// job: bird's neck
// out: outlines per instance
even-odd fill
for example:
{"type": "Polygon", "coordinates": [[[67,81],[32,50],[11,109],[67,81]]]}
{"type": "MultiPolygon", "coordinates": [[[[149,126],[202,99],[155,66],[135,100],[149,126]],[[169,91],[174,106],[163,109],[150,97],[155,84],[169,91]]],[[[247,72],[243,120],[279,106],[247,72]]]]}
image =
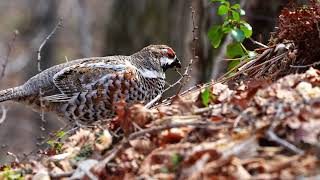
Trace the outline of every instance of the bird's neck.
{"type": "Polygon", "coordinates": [[[144,53],[136,53],[131,56],[131,62],[137,69],[143,77],[152,79],[157,78],[165,79],[165,74],[163,70],[160,65],[159,60],[152,56],[152,54],[148,54],[143,52],[144,53]]]}

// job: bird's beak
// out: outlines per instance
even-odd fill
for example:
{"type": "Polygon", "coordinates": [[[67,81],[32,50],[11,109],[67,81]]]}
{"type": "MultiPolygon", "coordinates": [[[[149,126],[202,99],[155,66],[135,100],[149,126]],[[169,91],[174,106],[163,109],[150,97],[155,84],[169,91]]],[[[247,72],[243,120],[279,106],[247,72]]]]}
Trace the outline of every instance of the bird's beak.
{"type": "Polygon", "coordinates": [[[174,60],[173,64],[171,64],[175,67],[180,68],[182,67],[180,60],[176,57],[174,60]]]}

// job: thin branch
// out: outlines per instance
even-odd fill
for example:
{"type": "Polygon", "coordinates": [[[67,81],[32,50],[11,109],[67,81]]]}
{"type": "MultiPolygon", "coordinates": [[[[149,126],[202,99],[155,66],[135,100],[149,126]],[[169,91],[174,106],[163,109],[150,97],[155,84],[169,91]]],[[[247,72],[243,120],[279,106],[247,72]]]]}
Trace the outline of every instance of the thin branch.
{"type": "Polygon", "coordinates": [[[147,134],[152,134],[157,133],[164,130],[175,128],[183,127],[187,126],[191,126],[199,128],[217,128],[217,129],[221,128],[222,124],[223,123],[215,123],[207,121],[195,121],[197,122],[193,122],[173,123],[169,123],[165,125],[158,126],[145,129],[142,130],[131,134],[128,138],[123,139],[121,143],[115,148],[113,148],[112,152],[105,158],[99,163],[98,167],[105,167],[106,164],[113,160],[120,151],[125,145],[125,144],[129,143],[129,141],[141,136],[143,136],[147,134]]]}
{"type": "Polygon", "coordinates": [[[59,179],[65,177],[69,177],[73,175],[74,171],[69,171],[69,172],[55,173],[49,173],[49,176],[54,179],[59,179]]]}
{"type": "Polygon", "coordinates": [[[50,38],[55,34],[56,30],[62,26],[62,19],[59,19],[58,23],[54,28],[52,31],[45,39],[41,44],[37,52],[38,56],[37,60],[38,62],[38,71],[41,72],[42,72],[41,65],[41,51],[42,49],[50,38]]]}
{"type": "Polygon", "coordinates": [[[277,124],[277,122],[285,118],[284,116],[283,118],[284,106],[283,104],[278,104],[276,107],[277,111],[276,109],[275,119],[274,119],[266,133],[270,140],[275,142],[288,150],[296,154],[303,155],[304,153],[305,152],[294,145],[283,139],[282,139],[279,137],[274,133],[274,129],[276,128],[277,124]]]}
{"type": "Polygon", "coordinates": [[[207,121],[196,121],[194,122],[173,123],[169,123],[164,125],[148,128],[141,131],[136,132],[131,134],[128,138],[130,140],[132,140],[138,137],[146,134],[150,134],[159,132],[167,129],[178,128],[187,126],[191,126],[199,128],[206,128],[213,127],[218,129],[221,128],[221,123],[215,123],[207,121]]]}
{"type": "Polygon", "coordinates": [[[180,88],[179,86],[177,93],[176,91],[176,95],[178,95],[183,87],[185,85],[189,78],[189,73],[191,72],[193,63],[195,59],[199,59],[198,58],[196,55],[196,43],[198,39],[198,38],[196,35],[196,30],[199,28],[196,26],[195,17],[195,12],[192,5],[191,4],[192,16],[192,25],[193,29],[192,31],[193,35],[192,52],[193,52],[192,57],[189,62],[187,66],[186,65],[185,70],[183,74],[180,73],[176,70],[180,77],[177,81],[165,89],[162,93],[158,95],[148,103],[144,106],[147,108],[149,108],[151,107],[161,98],[164,93],[179,84],[180,84],[180,88]]]}
{"type": "Polygon", "coordinates": [[[302,155],[303,153],[304,155],[304,151],[300,149],[294,145],[283,139],[282,139],[275,134],[272,129],[272,128],[267,131],[267,135],[270,139],[271,140],[277,143],[287,149],[296,154],[302,155]]]}
{"type": "Polygon", "coordinates": [[[5,106],[3,105],[1,105],[2,117],[1,115],[0,121],[0,125],[5,121],[7,114],[7,110],[5,106]]]}
{"type": "Polygon", "coordinates": [[[264,48],[270,48],[266,45],[264,45],[264,44],[257,41],[252,38],[249,38],[251,42],[264,48]]]}
{"type": "Polygon", "coordinates": [[[181,77],[174,83],[168,86],[163,92],[158,95],[148,103],[144,106],[147,108],[150,108],[161,98],[163,94],[178,84],[180,84],[184,77],[183,76],[181,77]]]}
{"type": "MultiPolygon", "coordinates": [[[[62,26],[62,19],[59,19],[58,23],[57,24],[52,31],[45,39],[41,44],[37,52],[38,56],[37,60],[38,72],[40,73],[42,72],[41,65],[41,53],[42,49],[50,38],[55,34],[56,30],[62,26]]],[[[45,121],[44,116],[44,107],[43,100],[42,96],[43,96],[42,88],[39,88],[39,89],[40,107],[41,111],[40,115],[42,124],[40,128],[43,132],[45,130],[44,125],[45,121]]]]}
{"type": "Polygon", "coordinates": [[[218,79],[217,82],[218,82],[222,83],[227,81],[241,74],[245,73],[249,71],[260,67],[264,65],[269,63],[273,63],[283,58],[288,53],[284,52],[286,53],[283,53],[275,57],[265,61],[264,62],[248,68],[246,69],[242,69],[234,74],[234,75],[229,77],[223,78],[224,76],[218,79]]]}
{"type": "Polygon", "coordinates": [[[8,45],[8,51],[5,59],[3,64],[2,65],[2,70],[0,78],[2,79],[5,75],[5,71],[9,60],[10,55],[14,46],[15,41],[19,33],[18,30],[15,30],[13,36],[13,37],[9,44],[8,45]]]}
{"type": "MultiPolygon", "coordinates": [[[[2,70],[0,78],[1,79],[5,76],[5,72],[7,65],[9,61],[9,58],[13,48],[14,48],[14,43],[19,33],[17,29],[16,31],[15,29],[13,37],[9,44],[8,45],[8,51],[5,59],[3,64],[2,65],[2,70]]],[[[6,107],[3,105],[1,105],[2,115],[0,119],[0,124],[2,124],[5,120],[6,119],[7,111],[6,107]]]]}
{"type": "Polygon", "coordinates": [[[192,70],[192,68],[193,62],[197,60],[198,58],[198,56],[196,56],[196,50],[197,42],[199,38],[198,39],[196,30],[197,32],[198,26],[197,27],[196,22],[195,18],[196,12],[193,7],[191,2],[191,9],[192,27],[192,57],[189,62],[187,66],[183,75],[182,76],[182,83],[180,85],[176,94],[177,95],[179,94],[183,87],[190,78],[190,76],[189,75],[192,70]]]}
{"type": "Polygon", "coordinates": [[[318,61],[311,64],[305,65],[290,65],[290,67],[295,68],[306,68],[313,67],[319,65],[320,65],[320,61],[318,61]]]}
{"type": "Polygon", "coordinates": [[[19,159],[17,155],[11,152],[7,152],[7,156],[8,155],[14,158],[14,162],[19,163],[20,163],[19,159]]]}

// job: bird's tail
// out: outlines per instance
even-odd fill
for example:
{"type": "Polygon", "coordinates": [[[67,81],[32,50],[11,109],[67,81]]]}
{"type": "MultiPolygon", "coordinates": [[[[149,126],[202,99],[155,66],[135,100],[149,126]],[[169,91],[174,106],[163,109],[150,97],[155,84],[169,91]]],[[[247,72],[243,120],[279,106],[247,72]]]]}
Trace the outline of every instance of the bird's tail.
{"type": "Polygon", "coordinates": [[[21,86],[16,87],[3,90],[0,91],[0,102],[2,102],[10,100],[14,100],[22,96],[23,94],[23,92],[21,86]]]}

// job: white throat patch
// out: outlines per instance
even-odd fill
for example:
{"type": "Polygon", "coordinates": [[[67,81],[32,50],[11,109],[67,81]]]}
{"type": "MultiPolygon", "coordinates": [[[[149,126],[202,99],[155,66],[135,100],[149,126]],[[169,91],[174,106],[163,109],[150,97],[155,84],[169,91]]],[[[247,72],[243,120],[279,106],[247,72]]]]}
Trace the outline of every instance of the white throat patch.
{"type": "Polygon", "coordinates": [[[163,66],[172,64],[174,60],[174,59],[175,58],[171,59],[167,57],[162,57],[161,56],[160,61],[162,68],[163,66]]]}

